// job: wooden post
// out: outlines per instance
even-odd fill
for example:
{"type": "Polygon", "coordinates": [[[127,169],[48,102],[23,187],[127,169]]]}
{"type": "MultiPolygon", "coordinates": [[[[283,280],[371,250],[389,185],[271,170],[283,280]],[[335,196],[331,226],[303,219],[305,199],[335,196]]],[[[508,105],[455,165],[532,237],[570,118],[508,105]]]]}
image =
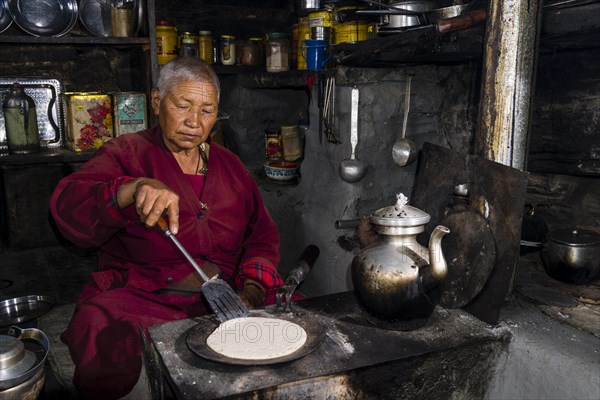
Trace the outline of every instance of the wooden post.
{"type": "Polygon", "coordinates": [[[541,16],[541,0],[489,0],[483,66],[480,109],[476,135],[476,154],[488,159],[522,170],[526,169],[527,144],[533,92],[535,64],[537,59],[538,35],[541,16]]]}

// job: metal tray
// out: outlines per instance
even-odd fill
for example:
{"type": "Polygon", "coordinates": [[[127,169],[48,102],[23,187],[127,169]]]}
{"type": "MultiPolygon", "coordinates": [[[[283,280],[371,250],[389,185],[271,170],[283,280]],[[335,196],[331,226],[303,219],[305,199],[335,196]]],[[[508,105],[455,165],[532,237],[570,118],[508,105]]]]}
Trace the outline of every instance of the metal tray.
{"type": "Polygon", "coordinates": [[[2,327],[17,324],[37,318],[43,315],[52,308],[54,304],[54,300],[51,296],[32,295],[4,300],[0,302],[0,327],[2,327]]]}
{"type": "MultiPolygon", "coordinates": [[[[59,148],[63,146],[65,139],[65,120],[64,107],[62,99],[63,95],[62,83],[55,79],[10,78],[0,78],[0,104],[3,103],[4,99],[9,92],[11,85],[16,82],[20,83],[24,88],[25,93],[32,97],[35,101],[36,107],[38,125],[40,136],[40,143],[42,148],[59,148]]],[[[0,155],[4,155],[8,154],[8,149],[4,117],[4,113],[0,113],[0,155]]]]}
{"type": "Polygon", "coordinates": [[[189,349],[195,354],[205,359],[231,365],[249,366],[268,365],[278,364],[295,360],[305,356],[311,353],[319,347],[325,338],[325,328],[311,315],[304,313],[289,313],[269,312],[262,310],[251,310],[250,316],[255,317],[259,317],[276,318],[296,323],[306,330],[307,334],[307,341],[302,347],[290,355],[266,360],[248,360],[231,358],[220,354],[212,350],[206,343],[208,336],[219,326],[220,322],[217,318],[203,317],[201,322],[189,330],[186,337],[186,342],[189,349]]]}

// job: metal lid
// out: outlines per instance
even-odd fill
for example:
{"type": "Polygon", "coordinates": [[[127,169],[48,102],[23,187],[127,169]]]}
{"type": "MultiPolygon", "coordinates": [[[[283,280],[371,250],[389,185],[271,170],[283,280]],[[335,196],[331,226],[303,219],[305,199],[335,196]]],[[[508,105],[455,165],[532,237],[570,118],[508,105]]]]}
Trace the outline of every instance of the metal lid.
{"type": "Polygon", "coordinates": [[[600,236],[598,233],[588,230],[583,229],[561,228],[549,232],[547,236],[547,240],[570,246],[575,246],[579,247],[600,245],[600,236]]]}
{"type": "Polygon", "coordinates": [[[13,366],[23,359],[24,355],[25,348],[23,342],[19,340],[14,337],[6,335],[0,335],[0,370],[2,370],[13,366]]]}
{"type": "Polygon", "coordinates": [[[395,205],[382,208],[374,212],[370,217],[371,223],[383,226],[394,226],[407,227],[424,225],[430,221],[430,215],[419,209],[408,205],[408,198],[401,193],[397,195],[397,200],[395,205]]]}

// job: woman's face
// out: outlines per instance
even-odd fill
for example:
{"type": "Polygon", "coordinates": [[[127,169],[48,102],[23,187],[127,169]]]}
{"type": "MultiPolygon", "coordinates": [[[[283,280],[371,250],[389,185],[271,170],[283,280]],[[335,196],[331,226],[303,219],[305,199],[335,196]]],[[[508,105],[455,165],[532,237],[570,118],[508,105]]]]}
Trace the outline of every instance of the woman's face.
{"type": "Polygon", "coordinates": [[[152,92],[152,106],[155,114],[159,117],[159,121],[166,146],[173,152],[189,150],[206,141],[214,124],[217,120],[218,104],[217,90],[209,83],[190,80],[181,80],[168,92],[163,94],[163,99],[159,100],[159,92],[155,88],[152,92]]]}

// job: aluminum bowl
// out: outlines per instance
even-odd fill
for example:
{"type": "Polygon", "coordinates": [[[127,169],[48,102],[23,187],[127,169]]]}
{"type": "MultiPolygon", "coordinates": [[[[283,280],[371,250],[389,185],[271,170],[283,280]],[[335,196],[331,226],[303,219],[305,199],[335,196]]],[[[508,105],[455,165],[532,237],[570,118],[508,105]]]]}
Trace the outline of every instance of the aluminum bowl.
{"type": "Polygon", "coordinates": [[[263,164],[263,165],[266,176],[271,179],[281,181],[288,181],[293,179],[296,177],[298,168],[298,163],[289,161],[271,161],[263,164]]]}

